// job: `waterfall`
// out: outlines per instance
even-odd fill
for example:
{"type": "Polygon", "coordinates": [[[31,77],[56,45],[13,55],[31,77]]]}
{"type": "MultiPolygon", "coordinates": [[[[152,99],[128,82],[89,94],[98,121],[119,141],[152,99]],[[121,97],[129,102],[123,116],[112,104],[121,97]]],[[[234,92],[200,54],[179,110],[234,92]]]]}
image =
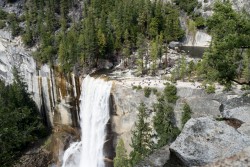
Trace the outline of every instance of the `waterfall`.
{"type": "Polygon", "coordinates": [[[63,158],[63,163],[62,167],[105,167],[104,160],[103,146],[105,142],[106,134],[105,128],[108,121],[110,117],[109,112],[109,100],[110,92],[112,84],[111,82],[107,82],[101,79],[97,79],[87,76],[84,80],[82,84],[82,92],[80,98],[81,101],[80,106],[80,123],[82,135],[81,136],[81,141],[79,142],[72,143],[69,148],[65,152],[63,158]]]}

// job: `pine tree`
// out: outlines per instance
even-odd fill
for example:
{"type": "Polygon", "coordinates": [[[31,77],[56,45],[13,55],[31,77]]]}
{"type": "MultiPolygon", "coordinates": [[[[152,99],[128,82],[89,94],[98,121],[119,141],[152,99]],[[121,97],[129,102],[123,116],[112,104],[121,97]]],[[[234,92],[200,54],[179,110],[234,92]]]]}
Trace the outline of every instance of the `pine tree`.
{"type": "Polygon", "coordinates": [[[21,30],[18,24],[18,19],[16,15],[17,14],[11,13],[13,14],[9,14],[7,17],[8,22],[9,22],[12,35],[12,36],[16,37],[15,36],[19,35],[19,34],[21,30]]]}
{"type": "Polygon", "coordinates": [[[184,80],[186,73],[187,69],[187,65],[186,60],[183,54],[182,56],[180,64],[180,68],[179,66],[180,70],[180,77],[183,81],[184,80]]]}
{"type": "Polygon", "coordinates": [[[154,129],[156,130],[157,134],[158,141],[156,147],[159,148],[167,144],[176,138],[179,133],[179,128],[175,127],[174,120],[173,105],[176,101],[178,97],[176,96],[177,90],[175,86],[171,85],[167,85],[164,90],[163,94],[159,97],[158,101],[154,106],[154,111],[156,114],[153,119],[154,129]]]}
{"type": "Polygon", "coordinates": [[[123,140],[121,139],[119,139],[119,140],[116,147],[116,157],[114,159],[114,167],[128,167],[128,158],[126,152],[126,151],[123,140]]]}
{"type": "Polygon", "coordinates": [[[191,108],[190,107],[186,102],[183,107],[183,111],[181,121],[182,125],[182,129],[186,123],[191,117],[191,108]]]}
{"type": "Polygon", "coordinates": [[[38,109],[35,102],[32,99],[27,91],[27,84],[23,81],[21,76],[16,68],[14,68],[13,73],[14,79],[12,85],[7,85],[2,81],[0,79],[0,123],[0,143],[1,147],[0,152],[0,159],[1,167],[6,167],[13,166],[13,159],[17,159],[20,154],[30,143],[34,143],[40,137],[44,136],[44,127],[42,124],[38,109]]]}
{"type": "Polygon", "coordinates": [[[139,34],[137,40],[138,55],[137,58],[136,62],[138,74],[140,75],[144,74],[145,71],[144,66],[144,57],[146,53],[146,49],[147,45],[146,44],[146,40],[144,36],[142,35],[144,34],[139,34]]]}
{"type": "Polygon", "coordinates": [[[32,41],[32,37],[31,24],[31,20],[29,12],[28,8],[27,10],[26,8],[25,13],[26,23],[25,32],[22,38],[24,43],[28,46],[31,46],[33,44],[32,41]]]}
{"type": "Polygon", "coordinates": [[[132,131],[132,135],[133,135],[131,139],[132,143],[131,146],[133,149],[133,150],[130,154],[130,162],[132,166],[134,166],[141,160],[150,153],[151,153],[153,144],[152,145],[151,132],[151,127],[150,129],[149,124],[147,121],[148,117],[149,117],[147,113],[146,114],[146,109],[147,109],[144,103],[140,103],[138,110],[139,112],[137,121],[134,127],[136,128],[132,131]]]}
{"type": "Polygon", "coordinates": [[[150,54],[151,60],[152,61],[151,64],[151,74],[154,75],[156,74],[157,65],[158,49],[158,45],[157,40],[155,40],[151,42],[150,50],[150,54]]]}
{"type": "Polygon", "coordinates": [[[250,48],[248,52],[248,53],[244,55],[243,60],[244,67],[243,72],[243,78],[244,78],[246,82],[250,83],[250,48]]]}
{"type": "Polygon", "coordinates": [[[149,34],[151,38],[155,38],[158,34],[158,25],[159,27],[158,23],[159,25],[159,20],[156,18],[152,18],[149,26],[149,34]]]}
{"type": "Polygon", "coordinates": [[[124,44],[123,53],[125,60],[125,65],[128,66],[130,56],[131,52],[130,47],[131,49],[131,44],[129,38],[129,33],[127,29],[124,34],[124,44]]]}
{"type": "Polygon", "coordinates": [[[106,44],[107,46],[105,34],[103,33],[101,29],[98,29],[97,36],[98,44],[98,48],[100,56],[100,57],[104,58],[105,54],[106,44]]]}

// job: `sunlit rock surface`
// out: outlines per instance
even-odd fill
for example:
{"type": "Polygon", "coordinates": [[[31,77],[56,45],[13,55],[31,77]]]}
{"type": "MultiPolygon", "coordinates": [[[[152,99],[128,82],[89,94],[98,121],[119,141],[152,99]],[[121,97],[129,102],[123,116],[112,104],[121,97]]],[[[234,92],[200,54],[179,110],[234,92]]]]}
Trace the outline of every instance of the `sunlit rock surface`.
{"type": "Polygon", "coordinates": [[[223,121],[217,121],[209,117],[200,117],[202,118],[193,119],[193,118],[188,121],[185,126],[181,133],[173,143],[171,144],[170,149],[188,166],[204,165],[213,162],[217,161],[217,160],[229,157],[239,152],[245,148],[245,147],[250,146],[250,140],[249,136],[239,133],[234,127],[230,126],[223,121]]]}
{"type": "Polygon", "coordinates": [[[73,75],[67,76],[62,75],[57,68],[51,68],[47,65],[38,66],[35,61],[31,55],[31,51],[36,49],[35,48],[29,49],[25,48],[22,42],[20,36],[13,39],[11,35],[8,31],[0,30],[0,79],[4,80],[8,84],[12,83],[13,79],[12,68],[16,67],[19,71],[24,80],[27,84],[29,92],[36,103],[43,117],[45,123],[49,126],[54,126],[54,122],[63,124],[68,125],[77,125],[77,112],[71,112],[77,110],[77,106],[75,101],[67,102],[67,97],[69,96],[76,100],[79,96],[79,79],[73,75]],[[54,119],[55,109],[59,110],[58,115],[56,121],[54,119]]]}

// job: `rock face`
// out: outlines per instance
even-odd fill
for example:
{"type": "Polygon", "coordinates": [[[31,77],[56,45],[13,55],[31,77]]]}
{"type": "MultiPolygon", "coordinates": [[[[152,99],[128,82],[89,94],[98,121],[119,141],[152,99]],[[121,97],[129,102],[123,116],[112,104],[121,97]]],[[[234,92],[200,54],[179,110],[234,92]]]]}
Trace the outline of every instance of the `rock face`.
{"type": "Polygon", "coordinates": [[[223,121],[217,121],[209,117],[202,117],[195,119],[190,119],[186,124],[181,134],[177,138],[175,142],[171,144],[170,148],[187,166],[204,165],[213,162],[217,161],[217,160],[229,157],[244,149],[245,147],[250,146],[250,137],[246,135],[240,133],[235,129],[227,124],[223,121]]]}
{"type": "Polygon", "coordinates": [[[138,110],[137,109],[140,103],[143,102],[145,103],[149,110],[149,111],[152,110],[152,106],[155,101],[156,103],[156,96],[152,94],[151,94],[149,98],[145,98],[143,90],[137,90],[139,91],[134,90],[130,87],[123,86],[119,83],[115,81],[111,92],[112,94],[112,103],[113,108],[111,120],[112,124],[112,128],[113,132],[118,136],[114,136],[114,142],[115,140],[116,142],[117,138],[122,138],[124,142],[126,148],[129,153],[131,150],[130,144],[131,144],[132,131],[135,123],[137,119],[138,110]]]}
{"type": "Polygon", "coordinates": [[[25,82],[27,83],[28,89],[41,112],[44,118],[44,123],[45,121],[48,126],[52,126],[52,121],[53,123],[52,117],[53,113],[51,109],[54,107],[55,101],[56,100],[51,98],[56,96],[55,92],[52,92],[52,83],[49,79],[51,74],[48,66],[43,66],[40,71],[37,68],[34,59],[30,57],[30,52],[23,47],[21,43],[21,38],[12,39],[10,32],[0,30],[0,78],[8,84],[12,83],[13,78],[12,71],[11,73],[13,67],[16,67],[21,74],[25,82]]]}
{"type": "Polygon", "coordinates": [[[205,91],[199,88],[178,87],[177,87],[178,93],[177,91],[177,95],[179,96],[179,98],[176,103],[174,110],[176,121],[177,126],[181,129],[182,124],[181,119],[183,111],[184,104],[187,103],[190,107],[192,111],[191,113],[191,117],[193,118],[197,118],[201,117],[208,116],[218,117],[220,114],[221,98],[223,98],[219,95],[209,95],[205,93],[205,91]]]}
{"type": "Polygon", "coordinates": [[[35,60],[31,56],[31,50],[25,48],[22,43],[21,38],[19,37],[13,39],[10,33],[4,30],[0,30],[0,79],[4,80],[8,84],[12,83],[13,77],[12,72],[12,68],[15,67],[19,70],[21,75],[26,83],[27,83],[28,89],[37,105],[43,117],[45,123],[49,126],[54,126],[54,122],[63,124],[68,125],[76,125],[76,112],[72,112],[77,110],[74,100],[70,102],[66,101],[67,97],[71,97],[77,99],[80,93],[79,88],[79,79],[73,75],[68,76],[64,76],[58,72],[56,68],[51,68],[47,65],[42,65],[39,70],[35,60]],[[56,121],[54,120],[55,116],[54,115],[56,109],[59,110],[56,121]]]}
{"type": "Polygon", "coordinates": [[[188,19],[189,19],[186,13],[181,13],[181,17],[179,18],[181,26],[184,29],[186,33],[184,41],[182,43],[183,46],[203,47],[209,47],[210,43],[212,39],[212,37],[203,30],[197,30],[190,32],[190,30],[188,28],[188,19]]]}
{"type": "Polygon", "coordinates": [[[29,151],[19,159],[19,163],[16,164],[12,167],[27,167],[31,166],[36,167],[34,166],[41,167],[47,167],[51,164],[52,160],[52,157],[49,151],[46,150],[41,148],[36,148],[38,149],[34,149],[31,151],[29,151]]]}
{"type": "MultiPolygon", "coordinates": [[[[187,27],[187,16],[184,14],[182,14],[182,16],[180,19],[181,24],[182,26],[186,31],[186,38],[183,43],[184,46],[206,47],[208,47],[210,44],[212,38],[211,37],[211,36],[204,31],[202,30],[196,30],[195,32],[189,33],[187,27]]],[[[199,3],[200,1],[201,7],[195,10],[196,13],[201,13],[201,15],[205,18],[207,18],[213,14],[213,11],[212,11],[214,3],[217,1],[215,0],[198,0],[199,3]]],[[[248,0],[230,0],[232,4],[232,8],[237,11],[240,11],[244,9],[246,12],[250,14],[250,1],[248,0]]]]}
{"type": "Polygon", "coordinates": [[[152,154],[145,158],[141,163],[136,166],[137,167],[162,167],[166,164],[170,157],[170,155],[169,146],[165,146],[160,149],[156,151],[152,154]]]}
{"type": "Polygon", "coordinates": [[[23,12],[25,0],[16,0],[11,3],[6,1],[9,1],[7,0],[1,0],[0,5],[0,7],[4,8],[2,9],[9,13],[16,13],[17,15],[21,15],[23,12]]]}
{"type": "MultiPolygon", "coordinates": [[[[197,1],[201,3],[201,9],[198,10],[201,12],[202,16],[206,18],[206,17],[211,16],[213,12],[212,13],[212,8],[214,4],[217,1],[215,0],[199,0],[197,1]]],[[[230,0],[232,4],[232,8],[236,10],[237,11],[243,10],[243,8],[246,12],[250,13],[250,1],[248,0],[230,0]]]]}
{"type": "Polygon", "coordinates": [[[184,46],[188,46],[203,47],[209,47],[210,43],[212,39],[212,37],[205,32],[200,30],[198,30],[192,34],[187,33],[186,35],[186,39],[183,44],[184,46]]]}
{"type": "Polygon", "coordinates": [[[177,42],[173,41],[169,43],[169,48],[173,49],[180,46],[180,42],[177,42]]]}
{"type": "Polygon", "coordinates": [[[249,123],[250,121],[250,96],[245,96],[241,97],[237,97],[227,100],[221,107],[221,113],[224,118],[233,118],[241,121],[245,123],[249,123]]]}
{"type": "Polygon", "coordinates": [[[229,167],[249,167],[250,165],[250,147],[245,148],[243,151],[242,151],[233,156],[230,157],[222,160],[216,161],[218,162],[212,163],[211,164],[204,166],[207,167],[220,167],[224,166],[229,167]]]}

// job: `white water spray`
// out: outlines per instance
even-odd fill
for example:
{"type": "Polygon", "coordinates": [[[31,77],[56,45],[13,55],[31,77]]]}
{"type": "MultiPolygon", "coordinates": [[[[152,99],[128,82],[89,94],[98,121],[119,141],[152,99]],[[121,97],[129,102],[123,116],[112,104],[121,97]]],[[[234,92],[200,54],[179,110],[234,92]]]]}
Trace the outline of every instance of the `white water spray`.
{"type": "Polygon", "coordinates": [[[103,146],[105,142],[106,134],[105,128],[108,121],[110,117],[109,112],[109,101],[110,91],[112,86],[112,82],[107,82],[101,79],[95,79],[89,76],[87,76],[84,80],[82,84],[82,91],[80,99],[81,100],[80,107],[80,124],[82,133],[80,142],[76,142],[71,144],[69,148],[65,152],[63,158],[63,163],[62,167],[105,167],[104,161],[103,146]]]}

